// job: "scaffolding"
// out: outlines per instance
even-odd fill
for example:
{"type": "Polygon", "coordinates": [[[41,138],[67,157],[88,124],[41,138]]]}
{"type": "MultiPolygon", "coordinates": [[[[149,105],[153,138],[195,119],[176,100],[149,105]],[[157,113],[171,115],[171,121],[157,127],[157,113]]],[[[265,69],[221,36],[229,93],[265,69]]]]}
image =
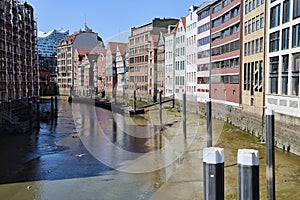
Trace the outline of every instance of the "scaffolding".
{"type": "MultiPolygon", "coordinates": [[[[17,126],[28,120],[24,117],[28,114],[29,101],[35,103],[39,96],[39,78],[37,57],[35,45],[36,45],[37,31],[36,23],[34,19],[33,8],[27,3],[22,3],[16,0],[0,0],[0,80],[0,128],[4,126],[7,127],[17,126]]],[[[31,111],[34,106],[30,106],[31,111]]]]}

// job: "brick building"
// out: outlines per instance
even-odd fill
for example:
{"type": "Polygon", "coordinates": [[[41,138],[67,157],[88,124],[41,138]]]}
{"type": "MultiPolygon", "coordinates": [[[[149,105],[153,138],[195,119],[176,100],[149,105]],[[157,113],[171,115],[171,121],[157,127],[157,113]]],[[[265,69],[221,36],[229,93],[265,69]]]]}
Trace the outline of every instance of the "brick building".
{"type": "Polygon", "coordinates": [[[211,6],[211,76],[211,97],[214,101],[227,104],[239,105],[241,102],[241,85],[240,87],[241,79],[240,75],[241,73],[241,36],[242,30],[240,29],[241,25],[240,25],[242,17],[241,10],[241,0],[220,0],[215,2],[211,6]]]}
{"type": "Polygon", "coordinates": [[[150,23],[143,25],[139,27],[135,27],[131,28],[131,34],[129,38],[129,63],[128,76],[129,80],[128,85],[129,90],[139,89],[139,93],[144,96],[146,95],[157,96],[157,79],[156,75],[157,65],[157,47],[158,37],[160,33],[168,33],[168,25],[174,25],[179,21],[176,19],[171,19],[163,18],[165,19],[155,18],[150,23]]]}

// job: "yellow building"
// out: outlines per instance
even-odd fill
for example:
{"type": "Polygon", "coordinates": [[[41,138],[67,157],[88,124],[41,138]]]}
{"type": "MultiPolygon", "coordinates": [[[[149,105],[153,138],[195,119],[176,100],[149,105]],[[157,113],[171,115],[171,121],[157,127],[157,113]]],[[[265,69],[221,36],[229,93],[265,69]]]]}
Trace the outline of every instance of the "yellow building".
{"type": "Polygon", "coordinates": [[[266,15],[266,4],[265,0],[244,0],[243,5],[244,6],[243,13],[243,54],[242,81],[242,104],[257,107],[264,107],[264,68],[265,44],[266,15]]]}

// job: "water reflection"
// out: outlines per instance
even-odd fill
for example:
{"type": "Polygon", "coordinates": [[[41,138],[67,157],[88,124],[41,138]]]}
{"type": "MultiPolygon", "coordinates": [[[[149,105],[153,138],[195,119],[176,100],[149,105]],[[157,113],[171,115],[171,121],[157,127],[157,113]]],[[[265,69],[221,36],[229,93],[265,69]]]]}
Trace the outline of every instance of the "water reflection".
{"type": "MultiPolygon", "coordinates": [[[[0,199],[129,199],[147,199],[153,192],[157,188],[170,176],[173,166],[167,164],[173,162],[178,156],[179,150],[172,147],[168,150],[162,148],[174,140],[166,139],[162,134],[158,134],[158,126],[148,121],[145,117],[130,118],[98,108],[96,110],[93,106],[74,104],[70,104],[64,100],[59,100],[58,119],[47,122],[42,122],[39,132],[35,134],[13,135],[1,135],[0,140],[0,155],[5,161],[0,166],[0,199]],[[123,173],[127,172],[146,172],[141,174],[123,173]],[[169,166],[163,170],[157,171],[166,165],[169,166]],[[115,171],[116,168],[124,172],[115,171]],[[108,163],[99,161],[109,161],[108,163]],[[162,152],[158,152],[161,148],[162,152]]],[[[46,102],[43,108],[50,107],[50,102],[46,102]]]]}

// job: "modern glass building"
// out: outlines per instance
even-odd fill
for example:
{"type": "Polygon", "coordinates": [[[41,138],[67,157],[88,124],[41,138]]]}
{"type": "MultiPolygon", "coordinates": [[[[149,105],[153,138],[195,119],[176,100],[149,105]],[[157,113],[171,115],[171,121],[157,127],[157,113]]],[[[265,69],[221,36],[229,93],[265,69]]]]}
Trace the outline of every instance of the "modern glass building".
{"type": "Polygon", "coordinates": [[[49,32],[43,32],[39,31],[38,34],[38,40],[37,44],[38,52],[39,55],[45,57],[49,57],[56,56],[57,52],[57,47],[61,39],[69,35],[69,31],[66,31],[62,28],[58,30],[54,29],[49,32]]]}

